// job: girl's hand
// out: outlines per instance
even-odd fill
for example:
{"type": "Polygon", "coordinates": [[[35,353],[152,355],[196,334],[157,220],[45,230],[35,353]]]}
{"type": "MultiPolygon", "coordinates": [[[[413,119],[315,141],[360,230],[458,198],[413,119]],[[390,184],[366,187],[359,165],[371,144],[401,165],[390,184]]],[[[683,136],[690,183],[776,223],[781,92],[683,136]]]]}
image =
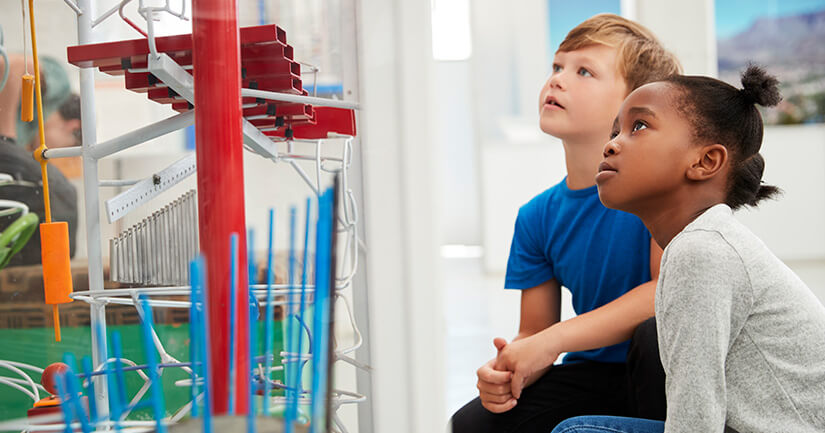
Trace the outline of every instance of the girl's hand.
{"type": "Polygon", "coordinates": [[[554,346],[552,336],[549,332],[551,327],[546,330],[525,338],[514,341],[500,349],[495,365],[496,370],[509,370],[512,374],[510,385],[510,392],[515,399],[520,398],[522,390],[534,382],[551,367],[560,353],[554,346]]]}
{"type": "MultiPolygon", "coordinates": [[[[495,364],[497,358],[492,359],[477,370],[479,397],[484,408],[493,413],[502,413],[508,411],[514,407],[517,402],[510,390],[510,386],[512,374],[509,370],[499,371],[494,368],[495,364]]],[[[494,343],[499,353],[506,344],[506,340],[499,338],[495,338],[494,343]]]]}

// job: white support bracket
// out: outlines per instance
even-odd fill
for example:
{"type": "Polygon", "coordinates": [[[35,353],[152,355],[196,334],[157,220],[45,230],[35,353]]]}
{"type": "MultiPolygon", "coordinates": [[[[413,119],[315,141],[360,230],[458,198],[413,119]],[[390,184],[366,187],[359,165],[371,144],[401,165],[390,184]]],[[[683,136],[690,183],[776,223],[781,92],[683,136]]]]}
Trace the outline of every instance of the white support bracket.
{"type": "Polygon", "coordinates": [[[174,163],[168,167],[137,183],[132,187],[120,194],[105,202],[106,212],[109,222],[113,223],[138,207],[196,172],[196,154],[191,154],[174,163]]]}
{"type": "Polygon", "coordinates": [[[264,134],[256,127],[244,118],[242,127],[243,133],[243,141],[251,150],[265,158],[277,161],[279,158],[277,150],[277,146],[269,137],[264,134]]]}
{"type": "Polygon", "coordinates": [[[165,53],[161,53],[156,57],[149,54],[147,64],[149,72],[189,102],[194,105],[194,79],[191,74],[178,64],[165,53]]]}

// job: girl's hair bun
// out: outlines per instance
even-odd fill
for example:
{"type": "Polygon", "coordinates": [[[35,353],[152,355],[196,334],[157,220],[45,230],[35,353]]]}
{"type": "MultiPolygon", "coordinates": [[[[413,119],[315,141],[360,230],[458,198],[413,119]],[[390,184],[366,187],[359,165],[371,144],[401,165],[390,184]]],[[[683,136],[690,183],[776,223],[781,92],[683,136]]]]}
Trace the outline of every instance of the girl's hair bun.
{"type": "Polygon", "coordinates": [[[739,93],[744,96],[750,104],[758,104],[764,106],[774,106],[781,101],[781,96],[779,90],[779,82],[776,77],[768,74],[761,67],[750,64],[740,78],[743,86],[739,93]]]}

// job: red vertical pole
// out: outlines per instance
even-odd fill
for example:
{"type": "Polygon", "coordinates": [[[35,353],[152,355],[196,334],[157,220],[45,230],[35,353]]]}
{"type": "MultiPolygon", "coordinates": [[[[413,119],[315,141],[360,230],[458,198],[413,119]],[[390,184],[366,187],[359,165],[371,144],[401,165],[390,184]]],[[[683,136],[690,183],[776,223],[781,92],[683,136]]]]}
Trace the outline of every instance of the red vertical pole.
{"type": "Polygon", "coordinates": [[[247,336],[247,268],[241,111],[239,31],[237,25],[236,0],[193,0],[193,57],[195,89],[196,142],[200,247],[206,259],[210,329],[212,407],[215,414],[227,413],[229,406],[230,379],[229,364],[229,323],[230,233],[237,233],[239,237],[238,252],[237,318],[236,331],[237,356],[234,363],[236,382],[235,393],[237,414],[248,411],[248,373],[249,365],[247,336]]]}

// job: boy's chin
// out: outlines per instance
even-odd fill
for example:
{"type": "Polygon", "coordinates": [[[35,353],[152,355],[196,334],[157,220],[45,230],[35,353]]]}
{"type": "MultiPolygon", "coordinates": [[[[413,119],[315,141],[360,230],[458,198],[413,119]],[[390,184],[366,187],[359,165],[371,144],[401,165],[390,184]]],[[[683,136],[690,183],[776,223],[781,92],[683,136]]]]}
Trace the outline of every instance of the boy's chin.
{"type": "Polygon", "coordinates": [[[557,138],[564,140],[566,135],[562,129],[553,120],[541,118],[539,123],[540,128],[542,132],[557,138]]]}

